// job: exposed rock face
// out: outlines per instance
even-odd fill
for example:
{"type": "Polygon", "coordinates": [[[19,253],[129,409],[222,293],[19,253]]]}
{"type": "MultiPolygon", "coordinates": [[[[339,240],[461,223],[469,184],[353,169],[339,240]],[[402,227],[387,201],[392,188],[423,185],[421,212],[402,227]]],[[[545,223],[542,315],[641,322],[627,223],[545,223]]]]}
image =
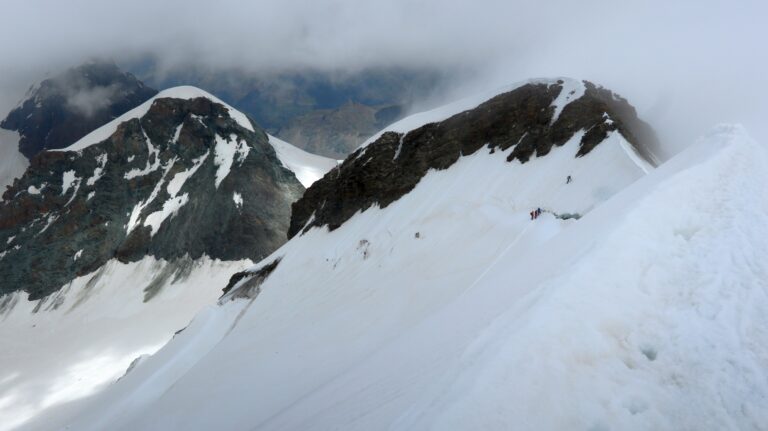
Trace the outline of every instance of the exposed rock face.
{"type": "Polygon", "coordinates": [[[44,80],[37,86],[30,88],[26,99],[0,123],[0,127],[19,132],[19,151],[30,159],[42,150],[68,147],[85,135],[154,96],[158,92],[146,86],[131,74],[120,71],[114,63],[102,61],[93,61],[69,70],[53,78],[44,80]]]}
{"type": "Polygon", "coordinates": [[[249,130],[230,116],[228,108],[205,97],[187,99],[157,98],[143,116],[123,122],[108,139],[77,151],[46,151],[33,158],[30,168],[3,196],[0,213],[0,294],[23,289],[34,299],[47,295],[74,277],[92,272],[114,257],[124,262],[135,261],[147,255],[169,260],[206,255],[223,260],[261,259],[285,242],[291,203],[298,199],[304,190],[292,172],[283,167],[265,133],[259,129],[249,130]]]}
{"type": "Polygon", "coordinates": [[[647,160],[654,162],[648,148],[655,146],[655,135],[648,125],[638,119],[634,108],[623,99],[606,90],[584,81],[584,94],[571,101],[558,114],[555,101],[566,87],[563,80],[551,83],[530,83],[492,98],[473,109],[460,113],[440,122],[427,124],[407,133],[387,132],[368,146],[357,150],[339,166],[309,188],[301,199],[293,204],[289,237],[294,236],[302,230],[317,226],[327,226],[332,230],[338,227],[356,213],[375,205],[385,207],[413,189],[429,169],[447,169],[461,157],[474,153],[482,148],[489,148],[493,151],[509,151],[507,161],[517,160],[524,163],[533,157],[542,157],[549,153],[553,146],[561,146],[577,133],[584,131],[577,157],[585,155],[606,139],[610,132],[620,132],[647,160]]]}

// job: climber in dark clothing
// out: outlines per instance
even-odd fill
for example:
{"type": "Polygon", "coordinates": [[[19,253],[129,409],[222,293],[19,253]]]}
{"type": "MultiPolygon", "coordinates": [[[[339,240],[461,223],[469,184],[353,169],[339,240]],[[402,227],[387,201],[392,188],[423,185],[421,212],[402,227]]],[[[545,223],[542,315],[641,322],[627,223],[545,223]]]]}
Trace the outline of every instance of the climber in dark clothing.
{"type": "Polygon", "coordinates": [[[569,175],[568,174],[566,184],[568,184],[572,181],[572,177],[569,175]]]}

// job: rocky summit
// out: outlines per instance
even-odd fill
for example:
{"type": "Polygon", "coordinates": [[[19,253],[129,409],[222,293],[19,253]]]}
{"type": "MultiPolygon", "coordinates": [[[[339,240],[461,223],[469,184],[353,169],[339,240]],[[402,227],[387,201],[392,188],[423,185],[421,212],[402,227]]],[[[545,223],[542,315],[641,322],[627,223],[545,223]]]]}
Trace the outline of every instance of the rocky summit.
{"type": "Polygon", "coordinates": [[[658,145],[653,130],[638,118],[635,110],[627,101],[608,90],[586,81],[558,80],[554,81],[531,81],[477,104],[472,108],[444,119],[415,127],[406,132],[385,131],[371,139],[326,176],[312,185],[300,200],[293,204],[289,237],[315,226],[326,226],[333,231],[356,213],[375,205],[385,207],[413,189],[423,176],[431,169],[447,169],[462,156],[470,155],[484,148],[494,151],[508,152],[507,161],[525,163],[534,157],[545,157],[554,146],[561,146],[579,133],[580,147],[576,158],[587,154],[614,132],[620,133],[647,162],[655,163],[654,151],[658,145]]]}
{"type": "Polygon", "coordinates": [[[19,150],[23,155],[30,159],[42,150],[62,148],[69,146],[85,135],[154,96],[158,91],[146,86],[132,74],[121,71],[112,61],[95,60],[71,69],[31,87],[28,91],[25,98],[0,124],[0,128],[16,131],[20,134],[19,150]]]}
{"type": "Polygon", "coordinates": [[[180,87],[166,91],[87,136],[63,151],[45,151],[34,157],[28,170],[4,193],[0,212],[0,294],[24,289],[32,300],[46,296],[77,276],[93,272],[110,259],[129,262],[148,256],[169,260],[207,255],[212,258],[230,260],[250,258],[258,261],[285,242],[291,204],[305,191],[293,173],[282,165],[266,134],[243,115],[207,93],[192,87],[180,87]]]}

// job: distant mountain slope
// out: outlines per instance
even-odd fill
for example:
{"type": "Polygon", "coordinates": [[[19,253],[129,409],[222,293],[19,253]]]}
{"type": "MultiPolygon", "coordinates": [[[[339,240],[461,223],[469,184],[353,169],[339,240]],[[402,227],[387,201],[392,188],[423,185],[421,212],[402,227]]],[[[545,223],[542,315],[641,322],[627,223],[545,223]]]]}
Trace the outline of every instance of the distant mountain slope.
{"type": "Polygon", "coordinates": [[[69,70],[30,88],[25,98],[0,124],[0,128],[16,131],[20,135],[19,146],[20,152],[30,159],[42,150],[49,149],[62,148],[70,145],[85,135],[155,95],[157,91],[146,86],[133,75],[123,72],[112,62],[99,60],[95,60],[69,70]]]}
{"type": "MultiPolygon", "coordinates": [[[[89,134],[63,151],[47,151],[36,156],[24,176],[5,193],[0,209],[0,292],[5,293],[21,289],[29,293],[31,299],[43,298],[74,278],[93,272],[113,258],[128,263],[150,256],[168,260],[207,257],[226,260],[259,259],[270,253],[285,241],[291,205],[305,190],[292,171],[285,167],[265,133],[253,126],[247,117],[204,91],[191,87],[179,87],[164,91],[145,103],[89,134]]],[[[301,168],[302,159],[287,157],[288,165],[301,168]]]]}
{"type": "Polygon", "coordinates": [[[312,111],[294,119],[286,126],[275,132],[285,139],[310,151],[329,157],[342,159],[352,152],[364,141],[395,120],[399,119],[404,110],[401,106],[396,105],[381,107],[349,102],[338,108],[312,111]]]}
{"type": "Polygon", "coordinates": [[[388,124],[402,117],[411,105],[425,99],[451,79],[442,71],[379,67],[353,72],[342,72],[307,70],[290,70],[258,73],[240,70],[210,69],[195,67],[180,67],[164,70],[153,58],[142,58],[123,66],[151,85],[160,88],[179,85],[193,85],[208,89],[239,110],[248,114],[269,133],[311,152],[333,158],[344,158],[369,136],[388,124]]]}

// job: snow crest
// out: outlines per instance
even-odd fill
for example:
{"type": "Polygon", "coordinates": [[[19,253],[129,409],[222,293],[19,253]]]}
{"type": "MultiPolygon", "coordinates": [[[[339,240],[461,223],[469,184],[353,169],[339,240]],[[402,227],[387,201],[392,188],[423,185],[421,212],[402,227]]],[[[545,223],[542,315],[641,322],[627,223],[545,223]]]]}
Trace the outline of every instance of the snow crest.
{"type": "Polygon", "coordinates": [[[166,98],[183,99],[206,98],[214,102],[222,105],[229,111],[229,115],[242,127],[253,132],[254,128],[247,116],[204,90],[190,86],[179,86],[162,91],[152,98],[135,108],[129,111],[87,135],[68,147],[61,149],[48,151],[80,151],[90,146],[101,142],[107,139],[115,133],[119,125],[132,119],[137,119],[142,117],[148,112],[155,100],[166,98]]]}

